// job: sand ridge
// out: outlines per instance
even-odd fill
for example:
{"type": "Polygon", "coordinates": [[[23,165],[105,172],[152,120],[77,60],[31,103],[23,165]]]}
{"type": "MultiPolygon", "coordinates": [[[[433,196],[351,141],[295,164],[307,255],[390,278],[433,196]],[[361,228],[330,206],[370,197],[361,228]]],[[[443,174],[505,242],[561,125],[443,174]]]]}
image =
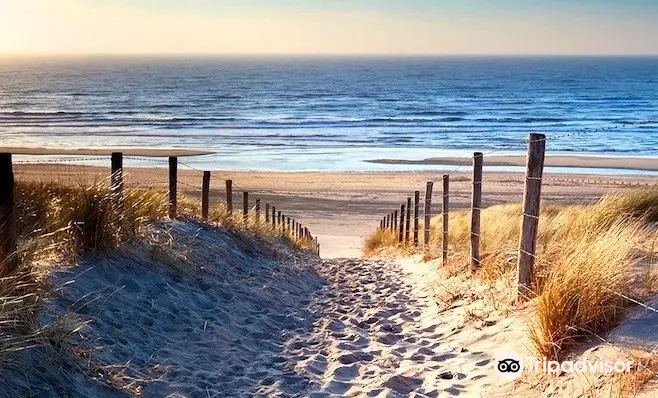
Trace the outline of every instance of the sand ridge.
{"type": "MultiPolygon", "coordinates": [[[[577,156],[547,155],[545,161],[545,167],[589,168],[597,168],[627,170],[654,171],[658,171],[658,158],[646,157],[627,157],[605,156],[577,156]]],[[[468,165],[472,163],[472,158],[446,157],[437,157],[419,160],[397,159],[377,159],[366,161],[370,163],[404,165],[468,165]]],[[[523,167],[526,163],[526,157],[523,155],[493,155],[484,157],[484,166],[510,166],[523,167]]]]}

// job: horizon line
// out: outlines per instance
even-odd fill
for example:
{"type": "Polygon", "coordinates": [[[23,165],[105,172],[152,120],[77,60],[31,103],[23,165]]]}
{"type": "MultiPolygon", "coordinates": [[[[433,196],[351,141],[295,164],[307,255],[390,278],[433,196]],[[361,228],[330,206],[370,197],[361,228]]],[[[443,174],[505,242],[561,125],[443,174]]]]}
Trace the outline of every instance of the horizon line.
{"type": "Polygon", "coordinates": [[[311,58],[332,57],[351,57],[355,58],[382,57],[412,58],[417,57],[514,57],[658,57],[658,53],[337,53],[257,53],[178,53],[174,52],[168,53],[155,52],[151,53],[135,53],[131,52],[121,53],[115,53],[0,53],[0,58],[44,58],[67,57],[307,57],[311,58]]]}

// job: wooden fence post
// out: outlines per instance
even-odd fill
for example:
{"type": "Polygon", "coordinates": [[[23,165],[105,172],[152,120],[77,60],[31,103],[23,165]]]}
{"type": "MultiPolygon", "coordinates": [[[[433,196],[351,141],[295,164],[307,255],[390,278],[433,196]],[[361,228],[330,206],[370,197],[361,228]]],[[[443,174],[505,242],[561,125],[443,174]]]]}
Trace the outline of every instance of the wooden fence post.
{"type": "Polygon", "coordinates": [[[233,211],[233,201],[232,184],[232,180],[228,179],[230,180],[226,180],[226,201],[227,211],[229,215],[231,215],[233,211]]]}
{"type": "Polygon", "coordinates": [[[256,222],[259,223],[260,223],[260,199],[256,199],[255,206],[256,218],[256,222]]]}
{"type": "Polygon", "coordinates": [[[411,219],[411,199],[409,196],[407,199],[406,210],[406,214],[405,223],[406,221],[405,230],[405,239],[404,239],[406,243],[409,243],[410,233],[410,229],[411,223],[410,225],[411,219]]]}
{"type": "Polygon", "coordinates": [[[202,220],[208,220],[209,210],[209,193],[210,187],[211,171],[203,171],[202,190],[202,220]]]}
{"type": "Polygon", "coordinates": [[[277,227],[282,230],[283,229],[282,224],[282,215],[281,211],[278,211],[277,214],[277,227]]]}
{"type": "Polygon", "coordinates": [[[266,203],[265,208],[265,223],[269,225],[270,221],[270,204],[268,203],[266,203]]]}
{"type": "Polygon", "coordinates": [[[289,216],[286,216],[286,231],[289,235],[290,234],[291,228],[291,220],[289,216]]]}
{"type": "Polygon", "coordinates": [[[386,229],[388,230],[390,227],[390,215],[386,215],[386,229]]]}
{"type": "Polygon", "coordinates": [[[419,243],[419,210],[420,192],[415,190],[414,195],[414,232],[413,234],[414,246],[417,247],[419,243]]]}
{"type": "Polygon", "coordinates": [[[174,220],[177,216],[177,177],[178,161],[177,157],[169,157],[169,218],[174,220]]]}
{"type": "Polygon", "coordinates": [[[273,228],[275,228],[277,227],[276,212],[276,206],[272,206],[272,209],[271,220],[273,228]]]}
{"type": "Polygon", "coordinates": [[[443,190],[442,213],[442,260],[444,265],[447,264],[448,259],[449,227],[449,175],[443,175],[443,190]]]}
{"type": "Polygon", "coordinates": [[[393,224],[392,228],[393,232],[397,232],[398,224],[398,212],[396,209],[393,214],[394,214],[393,219],[393,224]]]}
{"type": "Polygon", "coordinates": [[[245,191],[243,193],[243,221],[246,223],[248,220],[249,209],[248,206],[248,193],[249,192],[245,191]]]}
{"type": "Polygon", "coordinates": [[[480,221],[482,197],[482,178],[483,154],[479,152],[475,152],[473,156],[473,182],[472,195],[471,218],[471,270],[473,271],[481,264],[480,249],[480,221]]]}
{"type": "Polygon", "coordinates": [[[123,179],[123,154],[120,152],[113,152],[111,155],[111,179],[110,177],[111,185],[111,196],[113,200],[114,210],[117,214],[121,213],[123,210],[123,188],[124,184],[123,179]]]}
{"type": "Polygon", "coordinates": [[[433,186],[433,182],[427,182],[426,187],[425,201],[424,216],[424,244],[428,247],[430,243],[430,239],[431,229],[430,231],[431,223],[431,206],[433,186]]]}
{"type": "Polygon", "coordinates": [[[523,202],[523,214],[520,239],[517,273],[518,290],[517,294],[517,298],[527,297],[531,291],[533,278],[533,272],[536,249],[536,242],[540,210],[541,191],[545,151],[545,135],[541,134],[530,134],[528,144],[525,186],[523,202]]]}
{"type": "Polygon", "coordinates": [[[19,263],[12,256],[16,249],[17,245],[17,237],[16,230],[14,201],[15,195],[15,185],[12,161],[12,155],[9,153],[0,153],[0,276],[7,276],[14,272],[19,263]]]}
{"type": "Polygon", "coordinates": [[[400,208],[400,221],[399,225],[398,242],[401,245],[404,240],[404,236],[405,216],[405,206],[403,203],[400,208]]]}

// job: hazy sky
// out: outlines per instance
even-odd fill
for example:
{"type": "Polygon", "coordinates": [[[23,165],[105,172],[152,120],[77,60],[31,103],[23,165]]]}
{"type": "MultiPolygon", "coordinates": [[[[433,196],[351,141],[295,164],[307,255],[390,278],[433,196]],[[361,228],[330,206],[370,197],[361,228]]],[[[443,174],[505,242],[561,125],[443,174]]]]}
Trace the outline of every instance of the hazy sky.
{"type": "Polygon", "coordinates": [[[658,54],[658,0],[256,0],[0,0],[0,54],[33,53],[64,54],[121,54],[188,53],[251,54],[257,53],[298,54],[658,54]]]}

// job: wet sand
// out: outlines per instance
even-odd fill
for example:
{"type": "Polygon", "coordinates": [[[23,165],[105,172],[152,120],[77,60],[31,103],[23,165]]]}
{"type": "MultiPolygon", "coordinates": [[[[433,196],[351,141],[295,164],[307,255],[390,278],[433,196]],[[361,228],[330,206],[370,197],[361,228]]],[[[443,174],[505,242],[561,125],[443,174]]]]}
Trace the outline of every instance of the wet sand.
{"type": "MultiPolygon", "coordinates": [[[[586,168],[615,169],[649,171],[658,171],[658,158],[618,157],[582,156],[570,156],[548,155],[545,160],[545,167],[586,168]]],[[[367,161],[371,163],[403,165],[469,165],[473,162],[470,158],[448,157],[437,157],[420,160],[390,159],[378,159],[367,161]]],[[[516,155],[484,156],[484,166],[525,166],[526,160],[525,156],[516,155]]]]}

